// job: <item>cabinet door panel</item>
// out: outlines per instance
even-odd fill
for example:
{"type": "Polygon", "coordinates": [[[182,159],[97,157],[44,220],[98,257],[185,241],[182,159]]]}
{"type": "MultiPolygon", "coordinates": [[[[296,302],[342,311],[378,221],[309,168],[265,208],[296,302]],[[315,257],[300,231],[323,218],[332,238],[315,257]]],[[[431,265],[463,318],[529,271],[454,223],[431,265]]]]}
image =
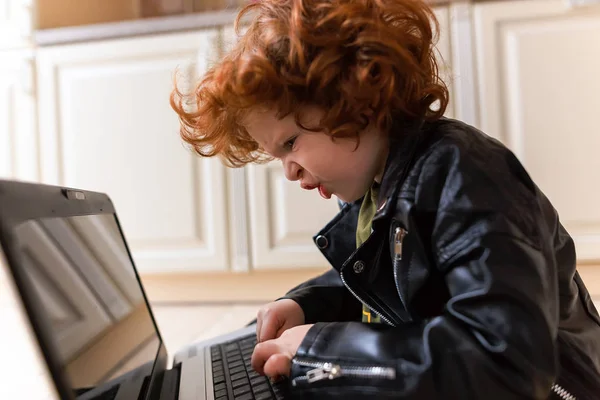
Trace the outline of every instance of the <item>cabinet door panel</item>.
{"type": "Polygon", "coordinates": [[[596,183],[600,180],[600,160],[597,156],[597,150],[600,146],[596,115],[600,105],[597,95],[600,91],[600,9],[586,11],[568,8],[568,3],[560,1],[524,1],[481,4],[474,5],[478,64],[481,128],[489,134],[498,138],[510,147],[524,164],[534,180],[548,196],[557,209],[565,226],[575,238],[579,261],[600,259],[600,189],[596,183]]]}
{"type": "Polygon", "coordinates": [[[201,159],[185,149],[178,134],[179,120],[169,104],[169,95],[173,85],[174,73],[178,74],[180,87],[188,92],[216,55],[216,31],[204,31],[50,47],[39,49],[38,67],[42,177],[44,182],[84,188],[108,193],[113,200],[138,267],[142,273],[206,270],[225,270],[228,266],[228,255],[226,250],[225,171],[218,159],[201,159]]]}

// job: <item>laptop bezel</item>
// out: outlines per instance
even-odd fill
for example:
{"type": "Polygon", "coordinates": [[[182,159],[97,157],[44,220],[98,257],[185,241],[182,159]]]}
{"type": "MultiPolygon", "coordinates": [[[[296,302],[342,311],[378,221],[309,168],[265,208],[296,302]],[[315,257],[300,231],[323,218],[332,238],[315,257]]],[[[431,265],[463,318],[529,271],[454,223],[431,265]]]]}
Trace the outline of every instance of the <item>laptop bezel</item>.
{"type": "Polygon", "coordinates": [[[134,272],[159,340],[159,347],[156,354],[145,400],[156,399],[160,390],[162,377],[167,366],[167,353],[164,343],[134,262],[115,209],[108,194],[74,188],[19,181],[0,179],[0,246],[3,250],[8,270],[14,281],[26,311],[34,334],[36,338],[57,391],[61,399],[75,399],[68,379],[61,367],[57,351],[52,344],[50,334],[50,322],[41,308],[33,287],[22,270],[16,266],[21,265],[18,239],[14,234],[14,228],[25,221],[43,218],[62,217],[108,214],[114,217],[125,246],[129,258],[134,268],[134,272]]]}

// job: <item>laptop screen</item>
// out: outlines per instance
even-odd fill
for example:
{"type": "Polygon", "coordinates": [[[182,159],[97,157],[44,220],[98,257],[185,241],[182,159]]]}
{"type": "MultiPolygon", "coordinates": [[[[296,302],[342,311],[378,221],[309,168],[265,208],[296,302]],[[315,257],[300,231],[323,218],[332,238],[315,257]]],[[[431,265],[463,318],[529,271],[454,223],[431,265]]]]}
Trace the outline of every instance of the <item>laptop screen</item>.
{"type": "Polygon", "coordinates": [[[51,327],[50,336],[58,353],[61,366],[77,399],[93,399],[102,393],[106,396],[117,392],[122,382],[133,379],[140,380],[141,391],[147,385],[160,344],[160,340],[138,282],[123,239],[113,215],[105,214],[60,218],[52,218],[26,221],[17,226],[16,231],[26,275],[31,282],[51,327]]]}

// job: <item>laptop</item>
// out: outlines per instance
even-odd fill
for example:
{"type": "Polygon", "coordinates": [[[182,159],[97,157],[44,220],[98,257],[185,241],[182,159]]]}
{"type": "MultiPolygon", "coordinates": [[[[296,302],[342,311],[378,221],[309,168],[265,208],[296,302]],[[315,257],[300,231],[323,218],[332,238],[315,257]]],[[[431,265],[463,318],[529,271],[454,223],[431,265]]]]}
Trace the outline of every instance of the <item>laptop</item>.
{"type": "Polygon", "coordinates": [[[286,398],[286,380],[273,383],[266,377],[258,375],[250,366],[250,358],[256,343],[255,326],[250,325],[229,334],[185,346],[174,353],[172,365],[168,365],[167,352],[134,264],[114,207],[108,195],[84,190],[16,181],[0,180],[0,257],[7,264],[9,277],[13,280],[54,388],[60,399],[95,400],[261,400],[286,398]]]}

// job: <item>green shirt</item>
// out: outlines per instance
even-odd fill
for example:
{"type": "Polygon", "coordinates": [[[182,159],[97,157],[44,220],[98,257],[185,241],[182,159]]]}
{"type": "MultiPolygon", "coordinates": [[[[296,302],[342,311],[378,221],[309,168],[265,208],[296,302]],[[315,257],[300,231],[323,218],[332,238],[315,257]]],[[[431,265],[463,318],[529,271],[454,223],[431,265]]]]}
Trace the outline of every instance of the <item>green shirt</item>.
{"type": "MultiPolygon", "coordinates": [[[[379,189],[379,185],[374,182],[364,198],[359,213],[356,234],[356,242],[357,248],[361,246],[371,234],[372,220],[377,210],[377,198],[379,189]]],[[[363,304],[362,318],[362,322],[371,323],[380,323],[381,321],[379,316],[371,312],[370,309],[363,304]]]]}

